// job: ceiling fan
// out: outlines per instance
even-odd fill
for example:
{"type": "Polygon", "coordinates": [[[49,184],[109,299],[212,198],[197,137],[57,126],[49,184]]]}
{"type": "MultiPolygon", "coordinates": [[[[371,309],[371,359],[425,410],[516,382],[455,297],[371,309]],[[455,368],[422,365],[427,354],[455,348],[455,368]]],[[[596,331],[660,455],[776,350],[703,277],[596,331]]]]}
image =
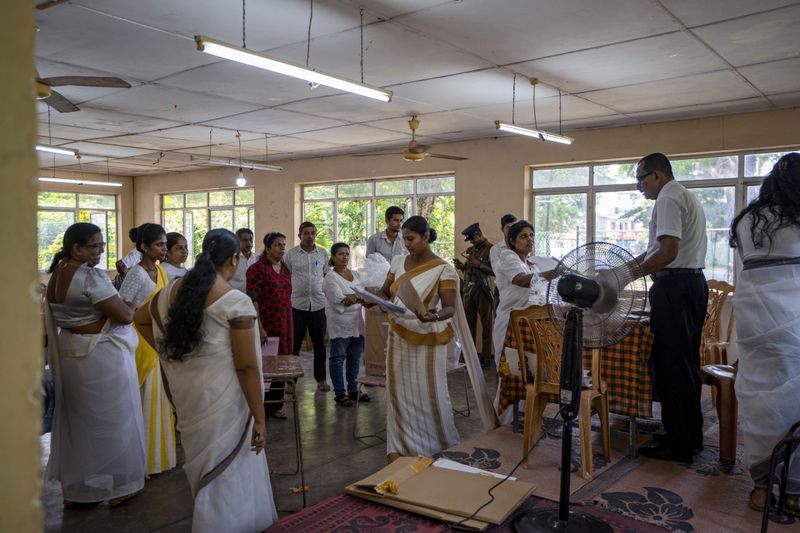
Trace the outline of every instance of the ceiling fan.
{"type": "MultiPolygon", "coordinates": [[[[406,161],[412,161],[416,162],[424,160],[427,157],[437,158],[460,161],[466,160],[469,158],[441,154],[429,153],[430,146],[417,143],[415,137],[415,133],[419,126],[420,122],[415,114],[408,122],[412,134],[412,138],[407,147],[401,154],[406,161]]],[[[354,157],[363,157],[385,155],[397,155],[397,152],[382,152],[380,153],[354,154],[354,157]]]]}
{"type": "Polygon", "coordinates": [[[116,88],[131,88],[130,84],[120,78],[114,77],[78,76],[61,76],[45,78],[40,78],[37,71],[36,88],[36,97],[51,107],[62,113],[74,112],[80,109],[65,97],[52,89],[52,87],[69,86],[101,87],[116,88]]]}

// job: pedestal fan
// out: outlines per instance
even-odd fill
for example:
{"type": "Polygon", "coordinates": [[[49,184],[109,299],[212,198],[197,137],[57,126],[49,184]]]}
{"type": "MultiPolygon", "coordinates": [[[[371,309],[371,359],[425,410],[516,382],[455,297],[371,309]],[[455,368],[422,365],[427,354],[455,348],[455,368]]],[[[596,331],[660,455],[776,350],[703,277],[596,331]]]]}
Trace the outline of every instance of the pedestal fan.
{"type": "Polygon", "coordinates": [[[619,341],[629,333],[645,308],[647,293],[646,282],[640,267],[629,252],[613,244],[602,242],[594,242],[579,247],[566,254],[555,269],[555,275],[548,284],[547,295],[548,314],[554,327],[563,334],[562,362],[560,372],[560,415],[563,421],[560,497],[559,508],[526,512],[514,519],[514,529],[519,532],[611,532],[612,528],[595,518],[569,509],[569,496],[572,437],[572,429],[578,413],[582,382],[582,355],[585,347],[595,351],[619,341]]]}

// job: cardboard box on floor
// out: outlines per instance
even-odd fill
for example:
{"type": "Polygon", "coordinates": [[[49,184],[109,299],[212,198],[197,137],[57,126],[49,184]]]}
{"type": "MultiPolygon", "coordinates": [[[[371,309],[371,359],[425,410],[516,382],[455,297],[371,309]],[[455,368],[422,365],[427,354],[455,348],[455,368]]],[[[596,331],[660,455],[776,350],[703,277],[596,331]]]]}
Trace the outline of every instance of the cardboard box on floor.
{"type": "Polygon", "coordinates": [[[369,375],[386,376],[386,356],[385,352],[387,343],[388,333],[388,320],[387,315],[376,306],[374,307],[365,309],[365,351],[364,355],[365,363],[365,373],[369,375]]]}
{"type": "MultiPolygon", "coordinates": [[[[458,522],[470,516],[490,499],[488,492],[499,480],[495,477],[429,466],[420,470],[418,458],[403,457],[368,477],[345,488],[345,493],[378,503],[451,523],[458,522]],[[374,487],[390,479],[397,483],[398,493],[382,495],[375,492],[374,487]]],[[[502,523],[534,490],[534,485],[527,482],[507,480],[492,490],[495,499],[479,511],[473,519],[465,521],[460,527],[481,532],[490,525],[502,523]]]]}

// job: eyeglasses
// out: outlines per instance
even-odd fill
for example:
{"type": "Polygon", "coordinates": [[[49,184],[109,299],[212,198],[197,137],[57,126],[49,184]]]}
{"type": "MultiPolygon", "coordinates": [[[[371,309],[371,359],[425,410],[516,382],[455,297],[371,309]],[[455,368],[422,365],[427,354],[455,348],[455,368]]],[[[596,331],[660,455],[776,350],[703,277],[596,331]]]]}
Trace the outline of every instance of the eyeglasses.
{"type": "Polygon", "coordinates": [[[647,173],[646,174],[634,176],[636,177],[637,183],[641,183],[646,180],[648,176],[655,173],[655,171],[651,171],[647,173]]]}
{"type": "Polygon", "coordinates": [[[105,247],[107,243],[103,242],[99,242],[101,243],[92,244],[82,245],[84,247],[96,249],[101,249],[105,247]]]}

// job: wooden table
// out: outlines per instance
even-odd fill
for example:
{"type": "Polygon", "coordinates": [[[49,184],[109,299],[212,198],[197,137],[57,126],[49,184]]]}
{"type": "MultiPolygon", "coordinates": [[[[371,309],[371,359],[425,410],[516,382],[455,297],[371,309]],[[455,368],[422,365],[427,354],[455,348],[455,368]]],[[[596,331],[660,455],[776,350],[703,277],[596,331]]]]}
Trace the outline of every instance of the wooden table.
{"type": "Polygon", "coordinates": [[[276,356],[262,356],[262,371],[265,384],[275,382],[284,382],[284,391],[290,395],[290,399],[276,400],[265,401],[264,404],[276,404],[291,403],[294,421],[295,443],[297,461],[295,471],[291,474],[300,474],[301,483],[300,490],[302,494],[302,508],[306,508],[306,487],[304,479],[304,468],[303,461],[297,386],[298,379],[304,376],[304,371],[299,357],[294,355],[278,355],[276,356]],[[291,389],[286,385],[292,384],[291,389]]]}

